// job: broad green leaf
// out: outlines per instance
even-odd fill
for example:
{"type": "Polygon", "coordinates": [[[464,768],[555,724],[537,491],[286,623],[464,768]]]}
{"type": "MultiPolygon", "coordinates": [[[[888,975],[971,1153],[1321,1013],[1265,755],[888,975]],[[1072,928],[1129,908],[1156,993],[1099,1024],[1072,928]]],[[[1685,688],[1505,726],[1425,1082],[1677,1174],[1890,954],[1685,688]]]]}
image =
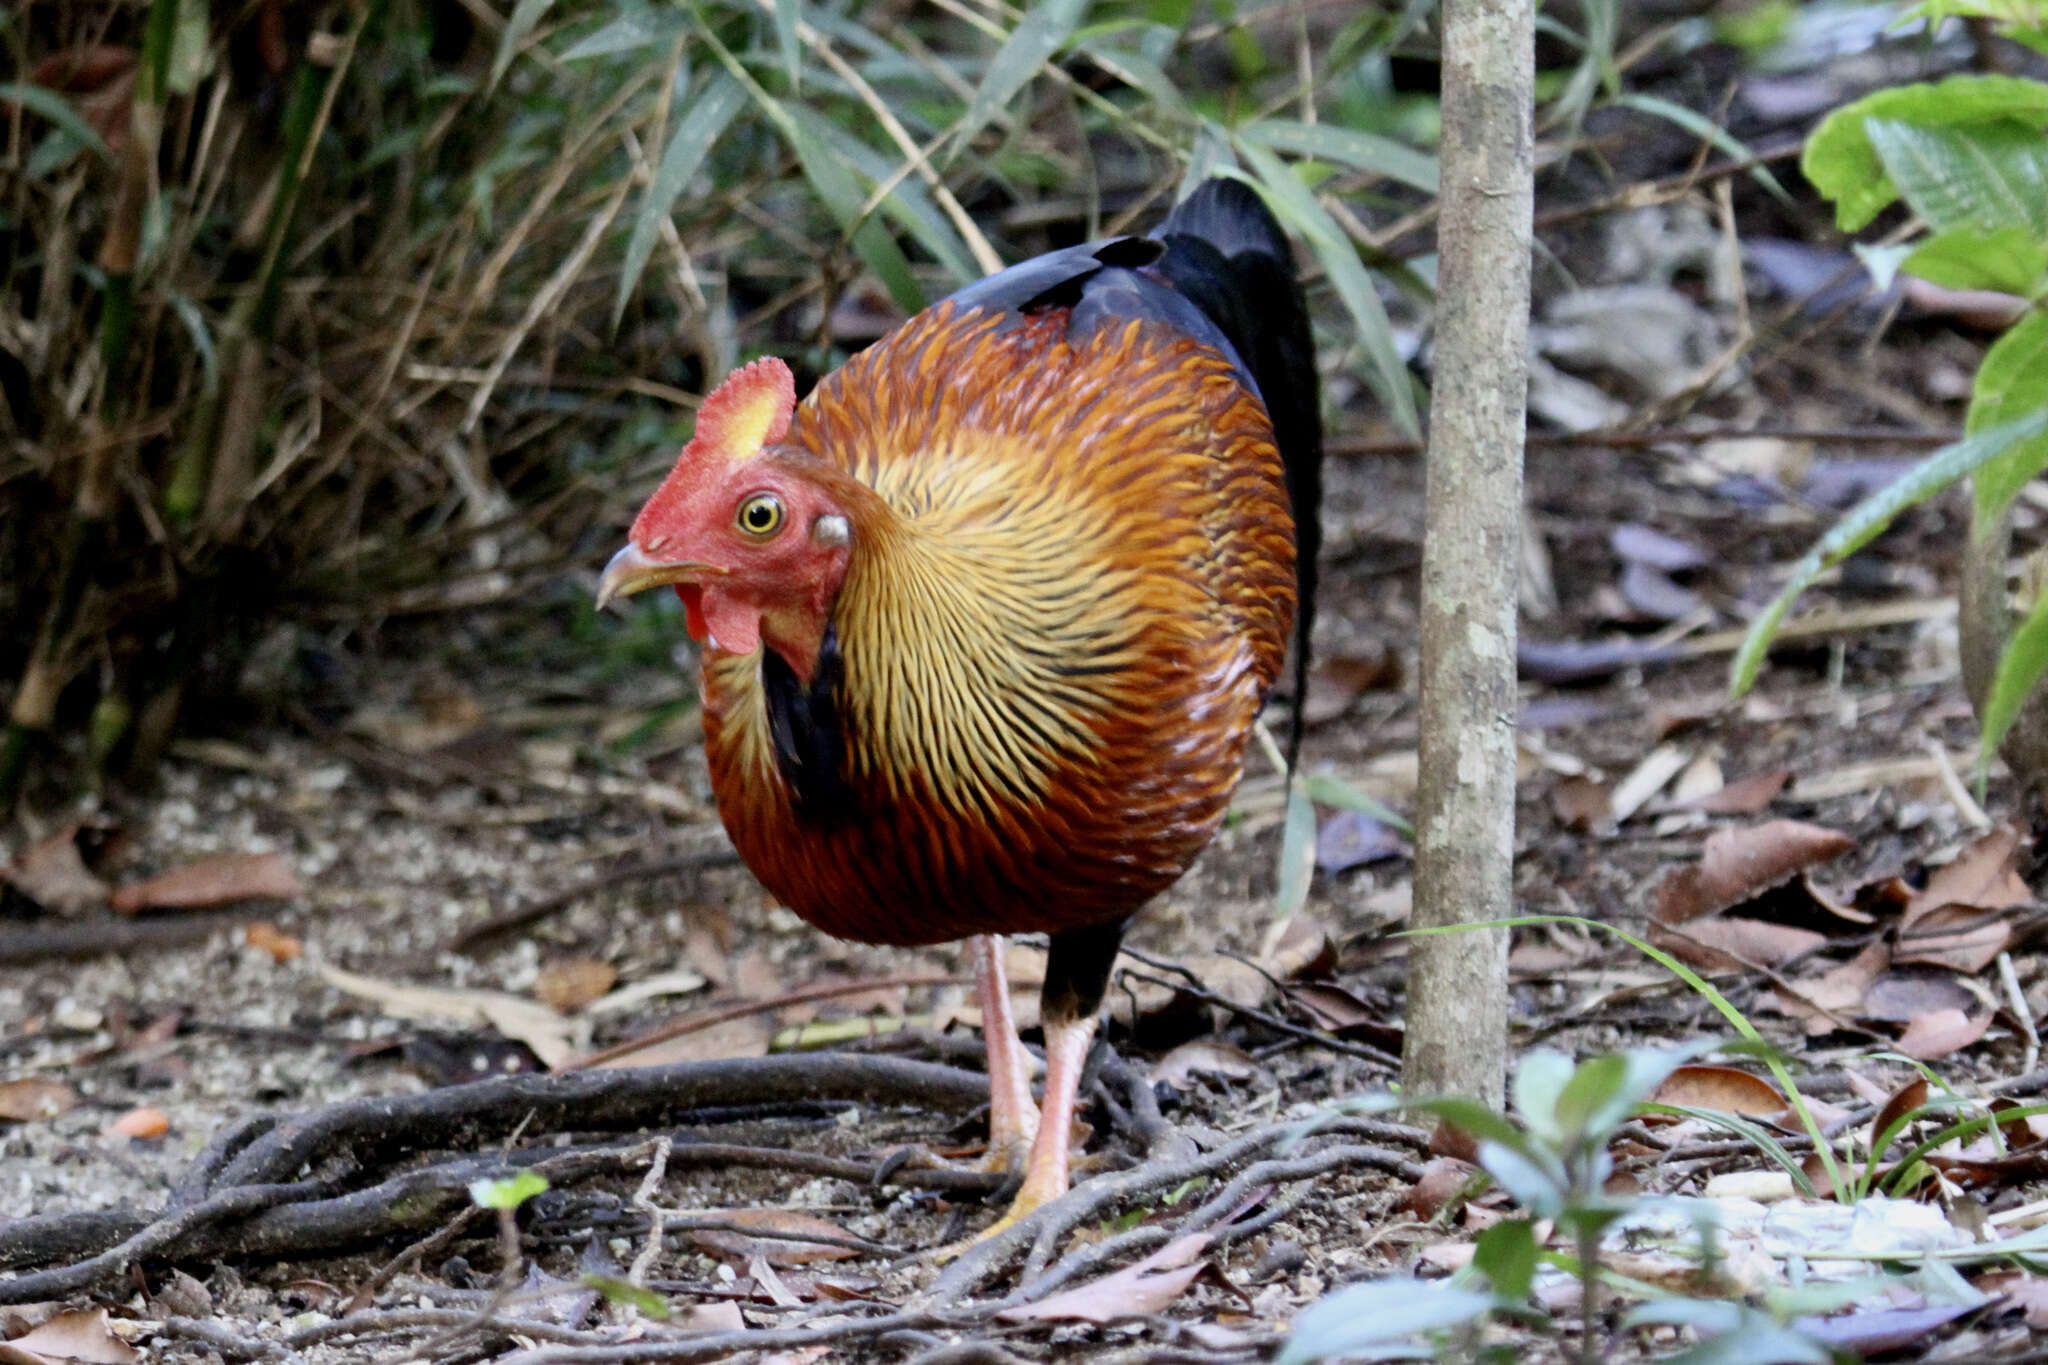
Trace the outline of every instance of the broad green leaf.
{"type": "Polygon", "coordinates": [[[516,56],[521,45],[552,5],[554,0],[518,0],[500,37],[489,75],[488,88],[494,88],[502,78],[516,56]]]}
{"type": "MultiPolygon", "coordinates": [[[[1965,425],[1967,433],[1987,435],[2014,422],[2036,417],[2048,409],[2048,310],[2037,306],[2006,331],[1987,351],[1976,376],[1965,425]]],[[[2037,425],[2035,434],[2015,441],[1975,470],[1974,491],[1978,527],[1988,528],[2028,481],[2048,466],[2048,434],[2041,434],[2037,425]]]]}
{"type": "Polygon", "coordinates": [[[660,222],[672,212],[675,203],[711,149],[749,99],[744,89],[726,73],[717,73],[700,93],[688,101],[677,127],[670,136],[639,207],[630,236],[612,310],[612,324],[616,326],[645,269],[658,235],[660,222]]]}
{"type": "Polygon", "coordinates": [[[1308,796],[1316,803],[1361,813],[1399,832],[1405,837],[1412,839],[1414,835],[1412,823],[1382,802],[1342,779],[1330,774],[1313,774],[1305,779],[1308,796]]]}
{"type": "Polygon", "coordinates": [[[2000,291],[2026,297],[2040,287],[2048,270],[2048,239],[2015,226],[1989,232],[1966,226],[1942,231],[1919,244],[1897,265],[1903,271],[1952,289],[2000,291]]]}
{"type": "Polygon", "coordinates": [[[103,159],[109,155],[108,148],[97,132],[84,120],[72,103],[61,94],[41,86],[22,82],[0,82],[0,104],[14,103],[48,120],[76,142],[103,159]]]}
{"type": "Polygon", "coordinates": [[[1899,120],[1873,117],[1866,121],[1866,133],[1888,173],[1912,209],[1939,231],[1967,227],[1987,233],[2019,228],[2037,238],[2048,237],[2048,138],[2038,129],[2010,119],[1958,127],[1922,127],[1899,120]]]}
{"type": "Polygon", "coordinates": [[[1265,147],[1315,159],[1339,163],[1361,171],[1386,176],[1433,195],[1439,189],[1439,169],[1436,157],[1393,139],[1328,123],[1308,124],[1293,120],[1264,119],[1238,126],[1237,135],[1265,147]]]}
{"type": "Polygon", "coordinates": [[[1976,780],[1981,792],[1990,764],[2048,667],[2048,590],[2039,593],[2004,646],[1984,705],[1980,749],[1976,766],[1976,780]]]}
{"type": "Polygon", "coordinates": [[[85,149],[85,145],[64,128],[53,128],[48,135],[39,140],[22,172],[23,176],[32,183],[40,182],[72,163],[85,149]]]}
{"type": "Polygon", "coordinates": [[[2048,435],[2048,410],[2023,420],[1982,431],[1939,450],[1849,512],[1794,566],[1785,588],[1753,622],[1731,666],[1731,693],[1739,697],[1752,686],[1772,640],[1794,600],[1821,574],[1871,542],[1901,512],[1944,490],[1959,478],[2030,442],[2038,444],[2048,435]]]}
{"type": "Polygon", "coordinates": [[[497,1210],[513,1210],[550,1187],[546,1178],[531,1170],[522,1170],[509,1177],[492,1179],[481,1179],[471,1182],[468,1189],[476,1206],[497,1210]]]}
{"type": "Polygon", "coordinates": [[[1913,21],[1924,21],[1931,33],[1947,18],[1988,19],[1998,33],[2043,54],[2048,54],[2048,9],[2038,0],[1922,0],[1893,23],[1892,28],[1898,29],[1913,21]]]}
{"type": "Polygon", "coordinates": [[[1574,1066],[1570,1057],[1550,1049],[1536,1049],[1526,1054],[1516,1066],[1511,1087],[1515,1111],[1537,1141],[1555,1145],[1561,1136],[1557,1120],[1558,1101],[1573,1076],[1574,1066]]]}
{"type": "Polygon", "coordinates": [[[567,62],[634,51],[658,44],[670,43],[688,24],[679,13],[641,8],[622,14],[573,44],[561,54],[560,60],[567,62]]]}
{"type": "Polygon", "coordinates": [[[1837,226],[1846,232],[1862,228],[1899,194],[1869,137],[1865,125],[1872,118],[1890,119],[1926,128],[2012,120],[2035,130],[2048,127],[2048,83],[2006,76],[1954,76],[1942,81],[1894,87],[1875,93],[1832,113],[1809,138],[1801,160],[1802,172],[1821,193],[1835,201],[1837,226]]]}
{"type": "Polygon", "coordinates": [[[1314,870],[1317,827],[1314,805],[1301,784],[1290,784],[1285,816],[1274,904],[1274,919],[1285,919],[1301,909],[1307,899],[1314,870]]]}
{"type": "Polygon", "coordinates": [[[1492,1296],[1444,1284],[1401,1277],[1345,1286],[1312,1305],[1296,1316],[1288,1341],[1275,1360],[1275,1365],[1304,1365],[1327,1358],[1361,1354],[1376,1348],[1400,1343],[1418,1333],[1448,1329],[1477,1320],[1495,1306],[1492,1296]]]}
{"type": "Polygon", "coordinates": [[[1507,1219],[1484,1230],[1475,1241],[1472,1265],[1486,1275],[1491,1290],[1499,1298],[1518,1302],[1526,1299],[1530,1293],[1539,1256],[1533,1225],[1525,1219],[1507,1219]]]}
{"type": "Polygon", "coordinates": [[[1577,1066],[1559,1095],[1555,1107],[1556,1122],[1563,1138],[1574,1147],[1601,1141],[1604,1129],[1617,1125],[1633,1107],[1623,1094],[1629,1071],[1628,1059],[1621,1054],[1602,1054],[1588,1059],[1577,1066]]]}
{"type": "Polygon", "coordinates": [[[955,130],[955,152],[976,136],[1041,69],[1081,22],[1089,0],[1046,0],[1027,6],[1021,21],[992,59],[982,81],[955,130]]]}
{"type": "Polygon", "coordinates": [[[1271,151],[1253,141],[1238,137],[1234,145],[1255,174],[1247,178],[1277,217],[1308,239],[1332,285],[1351,314],[1368,362],[1367,381],[1404,433],[1420,437],[1421,425],[1409,374],[1394,345],[1391,322],[1356,249],[1298,176],[1271,151]]]}
{"type": "Polygon", "coordinates": [[[1550,1169],[1529,1155],[1503,1144],[1488,1141],[1481,1144],[1478,1151],[1478,1162],[1498,1184],[1527,1211],[1538,1218],[1556,1218],[1565,1210],[1568,1194],[1567,1181],[1560,1169],[1550,1169]]]}
{"type": "MultiPolygon", "coordinates": [[[[1663,119],[1707,142],[1736,160],[1755,160],[1755,151],[1746,144],[1696,111],[1668,100],[1644,94],[1626,93],[1615,98],[1614,103],[1663,119]]],[[[1767,166],[1759,164],[1749,170],[1750,177],[1780,201],[1790,204],[1791,198],[1767,166]]]]}

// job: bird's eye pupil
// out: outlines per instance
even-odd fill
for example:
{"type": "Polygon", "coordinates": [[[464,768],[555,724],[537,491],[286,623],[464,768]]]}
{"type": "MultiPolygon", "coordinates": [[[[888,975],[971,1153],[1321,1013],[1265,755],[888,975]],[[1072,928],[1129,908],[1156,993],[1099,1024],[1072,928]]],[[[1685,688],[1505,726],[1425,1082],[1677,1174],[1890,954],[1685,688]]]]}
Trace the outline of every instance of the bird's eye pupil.
{"type": "Polygon", "coordinates": [[[778,499],[768,494],[761,494],[750,498],[741,505],[738,518],[739,526],[749,534],[765,536],[777,530],[782,522],[782,508],[778,499]]]}

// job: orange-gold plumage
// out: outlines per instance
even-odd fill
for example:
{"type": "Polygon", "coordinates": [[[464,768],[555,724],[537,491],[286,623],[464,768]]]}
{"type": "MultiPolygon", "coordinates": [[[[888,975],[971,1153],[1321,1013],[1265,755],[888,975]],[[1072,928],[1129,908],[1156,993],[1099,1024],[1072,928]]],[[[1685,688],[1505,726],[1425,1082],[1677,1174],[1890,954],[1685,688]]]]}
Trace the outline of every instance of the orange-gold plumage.
{"type": "Polygon", "coordinates": [[[1000,314],[944,306],[928,311],[824,380],[799,408],[784,446],[874,490],[849,505],[855,549],[833,617],[842,661],[843,775],[853,799],[810,820],[777,765],[758,659],[714,655],[705,672],[706,744],[720,811],[740,854],[780,899],[827,933],[876,943],[930,943],[978,933],[1040,932],[1122,920],[1179,877],[1213,835],[1239,777],[1244,742],[1286,650],[1295,601],[1293,529],[1270,421],[1222,356],[1156,324],[1133,321],[1069,344],[1058,311],[1006,328],[1000,314]]]}
{"type": "Polygon", "coordinates": [[[721,816],[743,860],[778,899],[827,933],[872,943],[921,944],[968,937],[989,1052],[992,1148],[1000,1158],[1030,1152],[1011,1220],[1064,1191],[1077,1083],[1124,924],[1183,874],[1214,836],[1241,774],[1246,741],[1293,640],[1297,685],[1303,677],[1317,535],[1320,431],[1310,335],[1286,240],[1254,194],[1237,180],[1203,184],[1148,238],[1062,249],[1000,273],[923,312],[822,380],[799,405],[789,369],[771,357],[746,365],[706,398],[695,435],[603,574],[599,599],[673,584],[702,653],[706,752],[721,816]],[[994,935],[1050,934],[1043,1005],[1046,1069],[1042,1115],[1033,1105],[994,935]]]}

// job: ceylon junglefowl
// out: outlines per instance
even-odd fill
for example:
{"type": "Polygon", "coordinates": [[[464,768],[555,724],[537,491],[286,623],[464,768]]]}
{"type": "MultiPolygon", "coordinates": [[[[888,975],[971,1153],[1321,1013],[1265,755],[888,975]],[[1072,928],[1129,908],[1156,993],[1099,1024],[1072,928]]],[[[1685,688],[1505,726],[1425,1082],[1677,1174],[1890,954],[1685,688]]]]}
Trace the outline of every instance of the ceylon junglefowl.
{"type": "Polygon", "coordinates": [[[735,372],[702,402],[694,435],[603,573],[598,601],[672,583],[701,652],[705,743],[720,816],[745,863],[781,902],[826,933],[871,944],[920,945],[968,937],[989,1058],[991,1157],[1024,1163],[1023,1184],[1001,1227],[1067,1190],[1069,1130],[1099,1007],[1127,920],[1185,872],[1216,832],[1239,780],[1248,735],[1294,637],[1297,690],[1305,670],[1320,491],[1321,434],[1312,344],[1286,238],[1254,192],[1235,179],[1203,183],[1155,232],[1055,251],[996,274],[925,310],[824,378],[800,405],[784,362],[764,357],[735,372]],[[1034,1109],[996,934],[1049,933],[1042,1011],[1046,1066],[1043,1111],[1034,1109]]]}

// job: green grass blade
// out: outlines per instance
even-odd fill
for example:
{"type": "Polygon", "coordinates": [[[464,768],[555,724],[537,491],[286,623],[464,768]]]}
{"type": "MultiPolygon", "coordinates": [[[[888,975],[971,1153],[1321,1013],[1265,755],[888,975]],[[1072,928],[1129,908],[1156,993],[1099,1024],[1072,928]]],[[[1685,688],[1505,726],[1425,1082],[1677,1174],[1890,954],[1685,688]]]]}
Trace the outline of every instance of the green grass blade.
{"type": "Polygon", "coordinates": [[[1334,289],[1351,313],[1359,340],[1367,355],[1369,384],[1399,426],[1407,435],[1420,437],[1421,425],[1410,376],[1395,347],[1390,319],[1354,246],[1298,176],[1274,153],[1252,140],[1235,138],[1236,149],[1255,174],[1247,178],[1278,218],[1308,239],[1334,289]]]}
{"type": "Polygon", "coordinates": [[[792,93],[800,92],[802,84],[802,66],[799,27],[803,17],[801,0],[773,0],[773,15],[777,44],[792,93]]]}
{"type": "Polygon", "coordinates": [[[692,98],[667,143],[635,217],[615,295],[611,321],[615,328],[652,255],[661,220],[671,213],[675,203],[714,145],[749,101],[746,92],[729,74],[718,73],[692,98]]]}
{"type": "Polygon", "coordinates": [[[1437,158],[1394,139],[1328,123],[1308,124],[1286,119],[1264,119],[1238,126],[1236,134],[1267,148],[1345,165],[1359,171],[1384,176],[1431,194],[1439,192],[1439,168],[1437,158]]]}
{"type": "Polygon", "coordinates": [[[487,88],[495,88],[517,55],[518,49],[552,5],[554,0],[518,0],[501,36],[493,60],[487,88]]]}
{"type": "Polygon", "coordinates": [[[1290,786],[1286,808],[1274,906],[1274,919],[1283,921],[1302,908],[1307,899],[1314,871],[1317,828],[1314,806],[1303,786],[1297,783],[1290,786]]]}
{"type": "Polygon", "coordinates": [[[1388,806],[1354,786],[1332,775],[1316,774],[1305,778],[1309,798],[1320,804],[1358,812],[1401,833],[1405,838],[1413,839],[1414,833],[1412,823],[1388,806]]]}
{"type": "Polygon", "coordinates": [[[1089,0],[1047,0],[1027,7],[1024,16],[991,61],[969,105],[953,132],[953,149],[955,154],[982,130],[1064,44],[1083,18],[1089,0]]]}
{"type": "MultiPolygon", "coordinates": [[[[1754,160],[1756,155],[1751,147],[1696,111],[1674,102],[1650,95],[1627,93],[1616,98],[1616,104],[1668,121],[1707,142],[1737,160],[1754,160]]],[[[1789,206],[1793,201],[1782,185],[1765,165],[1755,165],[1748,172],[1753,179],[1776,198],[1789,206]]]]}
{"type": "Polygon", "coordinates": [[[0,82],[0,103],[14,103],[46,119],[103,160],[109,156],[109,149],[104,141],[79,113],[74,105],[61,94],[44,87],[23,82],[0,82]]]}
{"type": "Polygon", "coordinates": [[[1767,1129],[1743,1116],[1708,1109],[1652,1101],[1641,1106],[1642,1111],[1690,1118],[1726,1130],[1756,1147],[1788,1174],[1798,1192],[1807,1197],[1815,1197],[1816,1193],[1800,1162],[1767,1129]]]}
{"type": "Polygon", "coordinates": [[[1795,564],[1786,586],[1752,624],[1731,666],[1731,693],[1739,697],[1751,688],[1772,640],[1792,604],[1819,575],[1863,547],[1884,530],[1899,513],[1923,501],[2025,441],[2048,435],[2048,410],[2021,420],[1978,433],[1941,449],[1850,512],[1795,564]]]}

